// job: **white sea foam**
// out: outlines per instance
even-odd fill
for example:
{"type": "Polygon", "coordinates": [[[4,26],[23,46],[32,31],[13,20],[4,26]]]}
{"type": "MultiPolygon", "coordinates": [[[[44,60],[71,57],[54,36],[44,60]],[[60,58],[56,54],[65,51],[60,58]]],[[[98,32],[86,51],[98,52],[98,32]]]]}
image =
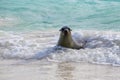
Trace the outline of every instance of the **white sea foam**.
{"type": "Polygon", "coordinates": [[[54,31],[46,31],[48,32],[40,31],[31,33],[17,34],[8,33],[1,31],[0,34],[0,58],[3,59],[46,59],[50,61],[62,62],[67,61],[79,62],[83,61],[93,63],[101,64],[105,64],[120,65],[120,39],[119,32],[106,31],[102,32],[96,31],[81,31],[81,30],[73,33],[73,38],[78,41],[83,42],[87,42],[85,46],[85,49],[81,49],[79,50],[63,48],[59,47],[55,47],[57,43],[59,33],[54,31]]]}

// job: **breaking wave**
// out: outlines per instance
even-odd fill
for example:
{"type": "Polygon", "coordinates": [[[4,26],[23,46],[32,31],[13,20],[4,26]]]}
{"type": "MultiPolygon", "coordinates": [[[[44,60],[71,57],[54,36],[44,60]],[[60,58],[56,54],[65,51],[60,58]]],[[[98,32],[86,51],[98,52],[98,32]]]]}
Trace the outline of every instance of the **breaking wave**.
{"type": "Polygon", "coordinates": [[[73,33],[73,38],[76,40],[81,42],[86,41],[85,49],[75,50],[77,49],[71,49],[59,47],[56,46],[58,38],[59,32],[55,31],[46,31],[48,32],[42,31],[27,33],[23,33],[19,34],[4,32],[5,31],[0,31],[0,59],[39,59],[37,60],[45,59],[50,61],[61,62],[67,62],[65,61],[72,62],[79,62],[83,61],[92,63],[101,64],[105,64],[120,65],[120,33],[118,32],[106,31],[102,32],[96,31],[90,31],[80,30],[73,33]]]}

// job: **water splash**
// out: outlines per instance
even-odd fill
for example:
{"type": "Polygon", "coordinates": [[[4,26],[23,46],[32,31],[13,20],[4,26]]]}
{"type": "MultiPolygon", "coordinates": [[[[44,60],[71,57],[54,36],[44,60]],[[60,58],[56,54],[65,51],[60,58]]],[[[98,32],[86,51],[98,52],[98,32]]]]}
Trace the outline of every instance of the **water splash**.
{"type": "Polygon", "coordinates": [[[67,62],[65,61],[72,62],[79,62],[83,61],[92,63],[101,64],[105,64],[120,65],[120,39],[119,32],[104,32],[94,31],[94,34],[93,31],[85,31],[81,30],[83,31],[77,31],[74,33],[73,34],[73,38],[77,41],[87,41],[85,48],[86,49],[75,50],[77,49],[71,49],[59,47],[56,46],[58,38],[59,33],[54,31],[42,32],[43,31],[38,32],[21,34],[12,34],[1,32],[1,35],[5,35],[0,37],[0,58],[3,59],[35,59],[39,60],[44,59],[51,61],[60,62],[67,62]]]}

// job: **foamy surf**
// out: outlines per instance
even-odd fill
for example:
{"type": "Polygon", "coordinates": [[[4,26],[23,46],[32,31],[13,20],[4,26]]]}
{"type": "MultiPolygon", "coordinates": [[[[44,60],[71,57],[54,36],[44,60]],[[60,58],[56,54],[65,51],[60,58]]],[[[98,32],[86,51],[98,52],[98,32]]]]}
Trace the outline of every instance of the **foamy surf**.
{"type": "Polygon", "coordinates": [[[59,47],[56,46],[58,39],[59,32],[55,31],[49,31],[49,30],[45,32],[43,31],[41,31],[29,33],[25,33],[17,34],[9,33],[1,31],[0,34],[0,59],[23,59],[21,60],[28,59],[40,59],[38,60],[45,59],[50,61],[61,62],[84,62],[82,61],[87,62],[99,64],[107,64],[116,65],[120,65],[120,39],[119,32],[106,31],[102,32],[98,31],[90,31],[80,30],[73,33],[73,37],[75,40],[82,41],[86,41],[85,49],[82,49],[78,50],[65,48],[59,47]]]}

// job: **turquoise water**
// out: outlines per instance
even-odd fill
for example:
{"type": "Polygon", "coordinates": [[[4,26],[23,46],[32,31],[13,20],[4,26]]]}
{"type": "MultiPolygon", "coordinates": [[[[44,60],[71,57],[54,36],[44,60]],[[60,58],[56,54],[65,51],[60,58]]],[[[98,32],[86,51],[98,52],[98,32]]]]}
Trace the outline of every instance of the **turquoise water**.
{"type": "Polygon", "coordinates": [[[71,27],[72,29],[95,30],[107,30],[120,31],[120,0],[0,0],[0,30],[11,31],[26,31],[39,30],[54,29],[58,29],[62,26],[67,25],[71,27]]]}

